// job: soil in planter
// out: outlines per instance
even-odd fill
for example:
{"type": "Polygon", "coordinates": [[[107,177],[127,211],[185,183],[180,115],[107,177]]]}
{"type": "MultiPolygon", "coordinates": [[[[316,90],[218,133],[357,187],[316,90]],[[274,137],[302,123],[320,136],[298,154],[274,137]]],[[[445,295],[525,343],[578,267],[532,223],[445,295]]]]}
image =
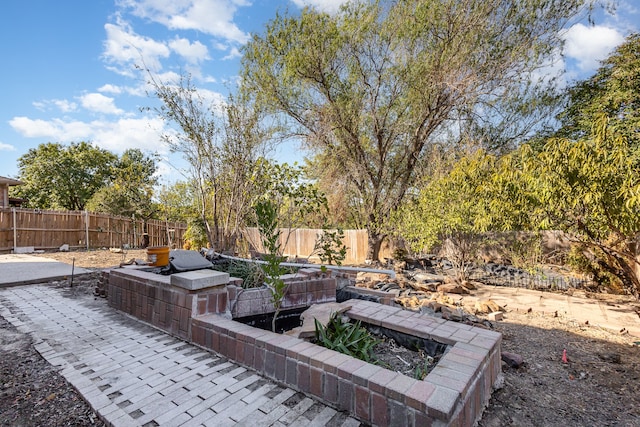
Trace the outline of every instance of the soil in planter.
{"type": "Polygon", "coordinates": [[[373,349],[374,356],[378,362],[379,365],[391,370],[401,373],[410,377],[422,380],[435,366],[447,349],[447,345],[431,340],[420,338],[389,329],[367,324],[362,324],[368,331],[380,341],[373,349]]]}

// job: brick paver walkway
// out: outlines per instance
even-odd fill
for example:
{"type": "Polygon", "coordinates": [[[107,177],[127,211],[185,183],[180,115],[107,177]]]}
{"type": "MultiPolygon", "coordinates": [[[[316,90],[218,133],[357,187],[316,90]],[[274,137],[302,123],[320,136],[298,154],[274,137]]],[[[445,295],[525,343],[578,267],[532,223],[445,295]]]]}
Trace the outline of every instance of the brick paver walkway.
{"type": "Polygon", "coordinates": [[[258,426],[360,426],[357,420],[295,390],[275,383],[223,357],[177,339],[112,309],[102,300],[50,285],[31,285],[0,290],[0,315],[16,326],[19,330],[32,336],[36,348],[49,363],[60,368],[61,373],[82,395],[107,424],[115,426],[219,426],[235,425],[258,426]]]}

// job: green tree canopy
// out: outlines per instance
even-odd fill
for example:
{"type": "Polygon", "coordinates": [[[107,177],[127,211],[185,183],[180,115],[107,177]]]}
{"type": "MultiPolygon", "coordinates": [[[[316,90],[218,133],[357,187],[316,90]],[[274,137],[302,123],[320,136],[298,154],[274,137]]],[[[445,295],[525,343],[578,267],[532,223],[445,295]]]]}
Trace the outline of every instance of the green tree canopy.
{"type": "Polygon", "coordinates": [[[553,138],[541,138],[543,143],[536,146],[525,144],[509,154],[498,157],[479,151],[468,155],[454,163],[450,171],[428,183],[414,202],[403,207],[397,219],[402,233],[417,249],[428,247],[451,231],[474,232],[489,230],[531,230],[552,229],[565,231],[598,269],[617,277],[625,287],[636,295],[640,295],[640,252],[637,239],[640,234],[640,149],[638,138],[638,83],[640,75],[640,37],[632,35],[605,61],[595,76],[569,89],[570,103],[562,116],[564,125],[553,138]]]}
{"type": "Polygon", "coordinates": [[[392,2],[349,2],[336,16],[306,9],[298,16],[279,15],[268,24],[264,35],[255,35],[244,48],[242,89],[254,96],[258,104],[287,120],[288,136],[302,137],[318,154],[319,168],[332,168],[349,185],[350,202],[360,204],[361,223],[369,229],[369,258],[377,258],[385,227],[393,210],[398,208],[415,181],[428,167],[427,159],[432,146],[460,134],[460,123],[475,124],[467,129],[483,129],[480,117],[502,111],[510,126],[500,126],[496,113],[489,134],[495,139],[522,134],[523,128],[513,128],[519,122],[513,114],[519,111],[531,117],[531,109],[514,107],[513,101],[522,106],[542,105],[538,85],[529,78],[562,44],[558,31],[586,4],[584,0],[542,0],[533,2],[513,0],[446,0],[442,1],[409,0],[392,2]]]}
{"type": "Polygon", "coordinates": [[[573,86],[568,92],[567,107],[559,117],[562,125],[556,136],[578,139],[590,135],[592,126],[596,118],[603,115],[607,117],[611,125],[615,125],[619,131],[627,135],[635,146],[640,146],[640,87],[640,34],[636,33],[627,37],[625,42],[621,45],[604,61],[594,76],[573,86]]]}
{"type": "Polygon", "coordinates": [[[67,146],[57,143],[40,144],[37,148],[31,149],[18,159],[19,173],[19,179],[26,184],[17,189],[18,195],[26,199],[26,206],[34,208],[51,209],[83,210],[87,202],[95,192],[110,182],[114,164],[118,157],[107,150],[101,149],[84,142],[74,142],[67,146]]]}
{"type": "Polygon", "coordinates": [[[154,186],[158,183],[155,174],[157,170],[157,161],[154,156],[146,155],[139,149],[129,149],[113,162],[110,182],[98,190],[87,203],[86,209],[117,215],[149,219],[156,213],[156,208],[152,200],[154,192],[154,186]]]}

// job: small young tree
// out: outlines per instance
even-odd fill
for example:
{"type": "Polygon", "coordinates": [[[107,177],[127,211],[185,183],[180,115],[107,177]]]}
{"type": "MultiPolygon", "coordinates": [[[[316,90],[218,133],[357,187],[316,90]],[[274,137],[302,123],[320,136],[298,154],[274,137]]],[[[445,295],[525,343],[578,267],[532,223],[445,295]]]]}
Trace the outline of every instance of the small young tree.
{"type": "Polygon", "coordinates": [[[470,263],[476,256],[479,241],[474,233],[486,230],[489,225],[487,213],[490,201],[484,198],[484,183],[488,181],[496,165],[496,158],[481,151],[457,161],[450,171],[426,184],[421,190],[417,198],[395,213],[394,222],[400,235],[404,238],[413,252],[423,252],[441,244],[445,255],[453,265],[460,280],[466,279],[466,272],[470,263]]]}
{"type": "Polygon", "coordinates": [[[282,255],[281,244],[280,240],[281,234],[278,224],[278,209],[276,205],[272,200],[259,200],[254,206],[257,219],[257,223],[260,233],[263,246],[267,252],[264,256],[264,260],[266,263],[263,267],[265,274],[265,282],[271,292],[272,300],[275,310],[272,321],[272,331],[276,333],[276,321],[281,309],[284,298],[288,287],[280,277],[285,271],[280,264],[286,259],[282,255]]]}
{"type": "MultiPolygon", "coordinates": [[[[342,263],[346,257],[347,248],[344,244],[344,231],[340,228],[331,230],[323,227],[322,233],[318,233],[312,254],[317,254],[322,264],[337,265],[342,265],[342,263]]],[[[326,271],[326,267],[322,265],[321,268],[323,272],[326,271]]]]}
{"type": "Polygon", "coordinates": [[[260,159],[261,173],[256,176],[256,186],[262,189],[263,195],[254,203],[255,221],[260,233],[262,246],[267,253],[265,257],[266,264],[265,271],[267,278],[266,282],[272,292],[272,300],[276,309],[273,320],[272,328],[275,332],[275,323],[280,311],[288,286],[279,278],[284,271],[280,264],[284,261],[283,250],[293,229],[303,225],[310,225],[310,218],[315,218],[320,214],[326,214],[326,198],[323,193],[319,191],[315,185],[304,179],[303,170],[298,167],[286,164],[276,164],[260,159]],[[287,234],[283,236],[284,228],[287,234]]]}
{"type": "Polygon", "coordinates": [[[168,143],[172,151],[182,153],[189,165],[188,178],[198,202],[198,223],[202,224],[209,244],[219,250],[228,249],[233,250],[241,229],[251,212],[252,204],[261,189],[256,185],[256,177],[260,172],[261,160],[268,150],[271,130],[260,109],[245,97],[229,95],[225,100],[209,91],[197,88],[189,75],[182,75],[177,82],[162,82],[148,71],[150,83],[162,105],[154,110],[174,128],[163,135],[164,140],[168,143]]]}

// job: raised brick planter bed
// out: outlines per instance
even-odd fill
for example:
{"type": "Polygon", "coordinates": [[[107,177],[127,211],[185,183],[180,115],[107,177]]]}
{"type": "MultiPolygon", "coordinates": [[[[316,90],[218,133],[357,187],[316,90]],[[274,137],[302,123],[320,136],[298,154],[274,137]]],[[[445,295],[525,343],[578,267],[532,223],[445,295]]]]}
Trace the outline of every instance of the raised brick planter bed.
{"type": "MultiPolygon", "coordinates": [[[[301,308],[320,303],[334,302],[336,298],[336,280],[316,269],[301,269],[298,273],[281,276],[288,285],[286,296],[280,309],[287,310],[301,308]]],[[[267,287],[244,289],[237,285],[230,285],[228,289],[231,303],[231,313],[233,318],[239,318],[275,312],[270,291],[267,287]]]]}
{"type": "MultiPolygon", "coordinates": [[[[296,338],[255,328],[231,319],[228,302],[239,297],[236,286],[219,286],[190,291],[173,286],[170,279],[141,271],[111,270],[109,281],[109,301],[112,305],[194,343],[222,354],[265,375],[299,390],[316,396],[340,409],[348,411],[363,421],[375,425],[420,426],[473,425],[481,416],[501,369],[500,352],[501,337],[498,333],[363,300],[350,300],[351,310],[345,314],[354,319],[446,344],[450,346],[437,365],[422,381],[370,364],[296,338]],[[189,322],[184,321],[185,316],[190,316],[189,322]]],[[[318,276],[308,278],[314,292],[325,292],[323,280],[333,280],[318,276]]]]}

